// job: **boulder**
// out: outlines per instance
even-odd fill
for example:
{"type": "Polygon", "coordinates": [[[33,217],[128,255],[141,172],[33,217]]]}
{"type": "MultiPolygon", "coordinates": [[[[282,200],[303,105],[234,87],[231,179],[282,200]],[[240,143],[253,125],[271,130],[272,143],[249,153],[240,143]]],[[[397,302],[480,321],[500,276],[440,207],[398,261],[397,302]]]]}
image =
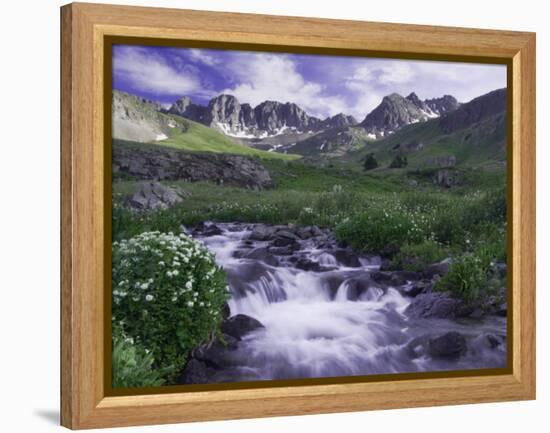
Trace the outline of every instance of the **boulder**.
{"type": "Polygon", "coordinates": [[[139,182],[136,190],[134,194],[126,198],[124,202],[125,206],[140,211],[145,211],[163,209],[169,208],[182,201],[186,197],[190,195],[179,188],[162,185],[161,183],[154,181],[149,181],[147,182],[139,182]]]}
{"type": "Polygon", "coordinates": [[[453,332],[448,332],[440,336],[429,339],[427,349],[429,355],[435,358],[439,358],[454,359],[458,358],[466,352],[467,348],[465,337],[460,333],[452,331],[453,332]]]}
{"type": "Polygon", "coordinates": [[[406,285],[401,289],[401,293],[406,296],[412,297],[416,297],[418,295],[422,293],[427,293],[431,292],[432,288],[432,283],[429,281],[417,281],[417,282],[406,285]]]}
{"type": "Polygon", "coordinates": [[[392,272],[388,271],[376,271],[371,273],[371,278],[375,281],[379,283],[384,283],[389,284],[392,278],[392,272]]]}
{"type": "Polygon", "coordinates": [[[318,262],[316,262],[304,257],[299,257],[296,261],[295,266],[296,268],[307,271],[318,272],[325,270],[318,262]]]}
{"type": "Polygon", "coordinates": [[[311,226],[304,226],[306,227],[301,227],[297,228],[296,233],[302,240],[308,239],[314,236],[314,231],[313,231],[311,226]]]}
{"type": "Polygon", "coordinates": [[[405,310],[406,315],[412,318],[450,318],[458,315],[457,311],[463,304],[459,299],[454,298],[447,293],[441,292],[434,292],[430,293],[418,294],[405,310]]]}
{"type": "Polygon", "coordinates": [[[417,281],[421,279],[421,275],[419,273],[411,271],[393,271],[391,273],[390,284],[394,286],[401,286],[409,282],[413,281],[417,281]]]}
{"type": "Polygon", "coordinates": [[[338,249],[333,252],[334,257],[338,262],[344,266],[349,267],[360,267],[361,265],[358,255],[350,248],[346,248],[344,249],[338,249]]]}
{"type": "Polygon", "coordinates": [[[242,255],[242,257],[248,259],[259,260],[269,265],[274,266],[278,266],[279,260],[269,251],[267,247],[259,247],[242,255]]]}
{"type": "Polygon", "coordinates": [[[200,346],[191,353],[191,358],[202,362],[206,364],[206,366],[216,369],[226,367],[234,364],[235,360],[234,354],[238,347],[239,340],[227,334],[222,334],[221,338],[217,338],[200,346]]]}
{"type": "Polygon", "coordinates": [[[281,229],[283,230],[278,230],[276,233],[276,238],[281,239],[287,239],[295,241],[299,239],[299,237],[291,231],[288,229],[281,229]]]}
{"type": "Polygon", "coordinates": [[[193,358],[190,358],[186,364],[177,381],[178,384],[201,384],[209,382],[209,378],[211,374],[211,368],[207,367],[206,363],[193,358]]]}
{"type": "Polygon", "coordinates": [[[222,333],[226,334],[238,340],[241,340],[243,336],[255,330],[260,329],[265,327],[261,322],[254,318],[243,314],[237,314],[237,315],[230,317],[222,322],[221,327],[222,333]]]}
{"type": "Polygon", "coordinates": [[[249,237],[250,241],[251,240],[263,241],[271,239],[275,232],[275,228],[274,227],[262,224],[258,224],[254,226],[254,227],[249,237]]]}
{"type": "Polygon", "coordinates": [[[208,221],[204,222],[201,222],[195,226],[194,231],[193,229],[193,234],[199,234],[206,237],[215,236],[223,234],[223,230],[213,223],[208,221]]]}
{"type": "Polygon", "coordinates": [[[450,259],[446,259],[440,262],[431,264],[426,267],[423,272],[424,277],[430,279],[437,275],[442,276],[448,273],[450,267],[451,261],[450,259]]]}
{"type": "Polygon", "coordinates": [[[280,247],[293,246],[298,245],[296,240],[291,238],[285,237],[278,237],[273,241],[272,245],[276,247],[280,247]]]}
{"type": "Polygon", "coordinates": [[[268,247],[268,251],[273,254],[276,255],[285,256],[292,255],[294,251],[293,245],[289,245],[280,247],[272,246],[268,247]]]}

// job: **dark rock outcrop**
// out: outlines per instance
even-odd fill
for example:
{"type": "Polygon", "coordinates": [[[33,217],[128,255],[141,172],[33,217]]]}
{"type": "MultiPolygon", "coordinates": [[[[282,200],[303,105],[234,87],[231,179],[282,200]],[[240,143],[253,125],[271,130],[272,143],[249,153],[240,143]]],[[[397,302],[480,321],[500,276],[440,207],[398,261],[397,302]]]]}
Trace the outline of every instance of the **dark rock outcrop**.
{"type": "Polygon", "coordinates": [[[260,329],[265,327],[261,322],[254,318],[243,314],[239,314],[234,316],[230,317],[222,322],[221,327],[221,331],[225,334],[230,336],[238,340],[241,340],[243,336],[255,330],[260,329]]]}
{"type": "Polygon", "coordinates": [[[112,148],[113,172],[123,173],[138,179],[165,180],[207,181],[258,190],[271,187],[273,183],[268,171],[257,161],[247,156],[213,153],[187,152],[170,148],[144,144],[136,145],[114,139],[112,148]]]}
{"type": "Polygon", "coordinates": [[[156,210],[169,208],[182,201],[184,198],[189,196],[189,194],[179,188],[162,185],[161,183],[153,181],[151,182],[145,181],[138,183],[135,193],[125,199],[124,204],[128,207],[140,211],[156,210]]]}

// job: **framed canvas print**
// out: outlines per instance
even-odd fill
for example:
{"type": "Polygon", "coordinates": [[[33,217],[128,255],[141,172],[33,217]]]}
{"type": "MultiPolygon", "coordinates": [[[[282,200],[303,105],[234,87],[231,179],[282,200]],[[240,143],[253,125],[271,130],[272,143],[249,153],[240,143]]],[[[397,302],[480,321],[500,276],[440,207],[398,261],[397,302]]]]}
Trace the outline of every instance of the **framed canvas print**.
{"type": "Polygon", "coordinates": [[[62,222],[62,354],[61,423],[71,429],[527,399],[535,398],[535,195],[535,36],[528,33],[85,4],[73,4],[62,7],[62,222]]]}

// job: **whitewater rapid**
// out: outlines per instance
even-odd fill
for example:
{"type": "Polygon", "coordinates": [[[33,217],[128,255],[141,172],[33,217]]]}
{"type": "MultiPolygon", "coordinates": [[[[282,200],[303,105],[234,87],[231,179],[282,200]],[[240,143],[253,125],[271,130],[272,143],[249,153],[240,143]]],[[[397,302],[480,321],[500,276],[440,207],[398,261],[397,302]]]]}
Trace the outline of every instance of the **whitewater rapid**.
{"type": "Polygon", "coordinates": [[[255,226],[251,224],[227,223],[215,225],[221,229],[221,234],[197,236],[215,256],[217,263],[224,268],[228,275],[231,297],[228,302],[231,315],[243,314],[259,320],[264,326],[244,336],[237,349],[231,353],[229,366],[218,373],[215,381],[235,381],[324,377],[501,367],[505,366],[506,352],[504,348],[488,349],[483,339],[488,335],[505,335],[505,318],[492,317],[481,320],[409,319],[404,312],[412,299],[402,294],[403,287],[372,284],[369,275],[379,269],[380,257],[359,256],[359,263],[350,267],[337,260],[331,248],[320,246],[312,239],[300,240],[292,253],[279,256],[276,261],[267,252],[270,242],[250,240],[250,235],[255,226]],[[468,353],[458,359],[435,359],[425,354],[415,355],[415,341],[430,335],[454,330],[469,337],[468,353]],[[298,256],[318,265],[314,270],[299,269],[295,264],[298,256]],[[368,281],[368,289],[356,291],[357,281],[368,281]]]}

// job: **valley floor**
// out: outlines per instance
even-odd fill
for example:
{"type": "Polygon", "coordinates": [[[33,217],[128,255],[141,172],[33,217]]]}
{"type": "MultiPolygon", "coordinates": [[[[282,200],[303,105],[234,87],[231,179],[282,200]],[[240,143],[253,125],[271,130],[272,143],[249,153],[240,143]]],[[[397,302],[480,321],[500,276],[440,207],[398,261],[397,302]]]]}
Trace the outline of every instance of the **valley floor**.
{"type": "MultiPolygon", "coordinates": [[[[182,193],[178,201],[166,209],[137,211],[128,207],[128,199],[142,188],[143,181],[117,172],[113,183],[113,241],[123,241],[147,232],[180,233],[203,242],[227,276],[229,301],[214,337],[183,354],[184,361],[164,380],[164,384],[275,379],[503,367],[506,361],[506,198],[503,185],[504,177],[494,173],[486,177],[468,174],[463,185],[443,190],[421,176],[412,184],[407,170],[390,170],[373,174],[337,167],[309,165],[300,161],[263,160],[261,165],[268,170],[273,184],[263,191],[202,181],[164,180],[158,185],[182,193]]],[[[154,370],[159,360],[153,360],[150,367],[154,370]]]]}

